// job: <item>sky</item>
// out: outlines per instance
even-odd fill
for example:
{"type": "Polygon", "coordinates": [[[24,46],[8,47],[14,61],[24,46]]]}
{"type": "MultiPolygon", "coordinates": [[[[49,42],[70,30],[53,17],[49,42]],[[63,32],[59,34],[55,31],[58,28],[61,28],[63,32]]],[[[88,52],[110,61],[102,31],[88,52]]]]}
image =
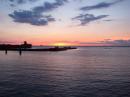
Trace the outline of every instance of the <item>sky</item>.
{"type": "Polygon", "coordinates": [[[12,44],[16,44],[24,42],[22,41],[28,41],[26,42],[31,43],[34,45],[67,45],[94,46],[130,46],[130,14],[129,10],[130,6],[130,0],[0,0],[0,44],[5,44],[3,43],[12,44]]]}

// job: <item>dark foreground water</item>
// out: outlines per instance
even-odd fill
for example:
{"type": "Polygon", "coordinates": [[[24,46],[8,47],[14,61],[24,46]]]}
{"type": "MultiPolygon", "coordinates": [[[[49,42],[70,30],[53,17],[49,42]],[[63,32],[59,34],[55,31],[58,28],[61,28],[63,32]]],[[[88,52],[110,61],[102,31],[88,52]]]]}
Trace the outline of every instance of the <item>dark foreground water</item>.
{"type": "Polygon", "coordinates": [[[112,48],[108,47],[109,48],[103,47],[90,47],[88,48],[80,48],[76,50],[72,50],[60,52],[24,52],[23,51],[22,56],[19,56],[18,52],[8,52],[8,55],[5,55],[3,51],[0,51],[0,97],[130,97],[130,48],[128,47],[116,47],[112,48]]]}

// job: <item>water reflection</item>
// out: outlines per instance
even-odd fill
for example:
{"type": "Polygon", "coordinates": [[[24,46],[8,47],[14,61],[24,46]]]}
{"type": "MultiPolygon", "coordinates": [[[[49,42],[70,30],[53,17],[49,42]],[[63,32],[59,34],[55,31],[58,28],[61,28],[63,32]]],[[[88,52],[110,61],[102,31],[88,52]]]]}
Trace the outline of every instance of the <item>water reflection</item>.
{"type": "Polygon", "coordinates": [[[0,97],[56,97],[129,97],[130,83],[130,63],[129,59],[130,57],[130,53],[129,48],[114,48],[110,49],[98,48],[79,48],[78,50],[74,50],[59,52],[23,52],[22,56],[20,56],[15,52],[11,52],[6,57],[3,52],[0,52],[0,97]]]}

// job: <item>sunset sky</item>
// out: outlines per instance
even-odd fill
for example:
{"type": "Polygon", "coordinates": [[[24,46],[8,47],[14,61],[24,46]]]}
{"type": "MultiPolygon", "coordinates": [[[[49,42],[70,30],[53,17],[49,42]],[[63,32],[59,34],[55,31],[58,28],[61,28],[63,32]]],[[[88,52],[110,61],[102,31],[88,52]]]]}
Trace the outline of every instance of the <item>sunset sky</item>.
{"type": "Polygon", "coordinates": [[[126,46],[130,45],[130,0],[0,0],[0,44],[5,43],[10,43],[15,44],[20,43],[26,40],[34,45],[77,45],[86,46],[109,45],[117,45],[126,46]]]}

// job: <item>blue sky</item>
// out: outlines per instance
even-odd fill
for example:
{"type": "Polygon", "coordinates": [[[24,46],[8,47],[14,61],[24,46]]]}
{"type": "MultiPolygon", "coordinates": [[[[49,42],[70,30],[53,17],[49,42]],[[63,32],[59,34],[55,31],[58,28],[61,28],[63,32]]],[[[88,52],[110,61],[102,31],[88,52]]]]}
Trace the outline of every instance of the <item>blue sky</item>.
{"type": "Polygon", "coordinates": [[[130,0],[0,0],[0,22],[1,20],[0,27],[0,32],[2,36],[0,36],[0,40],[3,41],[10,41],[14,42],[15,41],[19,42],[23,40],[18,38],[21,36],[24,40],[27,40],[33,42],[34,42],[33,39],[37,39],[37,43],[42,43],[42,41],[46,41],[52,39],[53,42],[62,41],[69,41],[70,43],[74,41],[83,42],[98,42],[102,40],[102,41],[106,39],[117,40],[129,40],[130,34],[129,26],[130,24],[130,14],[129,10],[130,6],[130,0]],[[42,36],[44,39],[42,40],[42,36]],[[22,30],[25,29],[27,30],[22,30]]]}

